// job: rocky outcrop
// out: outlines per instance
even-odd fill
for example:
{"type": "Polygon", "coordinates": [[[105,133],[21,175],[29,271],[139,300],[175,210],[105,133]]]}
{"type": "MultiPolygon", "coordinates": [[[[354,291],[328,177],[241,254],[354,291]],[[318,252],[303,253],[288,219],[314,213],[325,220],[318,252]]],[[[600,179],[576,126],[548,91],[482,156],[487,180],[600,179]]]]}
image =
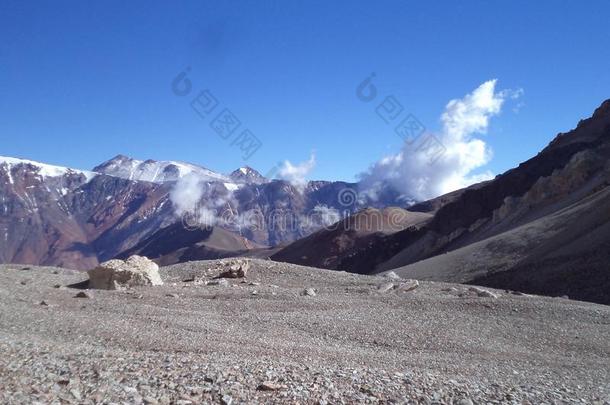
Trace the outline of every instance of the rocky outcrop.
{"type": "Polygon", "coordinates": [[[89,288],[109,290],[117,290],[140,286],[149,286],[162,285],[163,283],[158,271],[158,265],[146,258],[141,256],[132,256],[126,260],[111,260],[103,263],[94,269],[88,271],[89,277],[89,288]]]}
{"type": "Polygon", "coordinates": [[[231,260],[229,261],[223,262],[223,266],[220,270],[219,278],[243,278],[247,276],[248,271],[250,267],[250,262],[247,260],[231,260]]]}

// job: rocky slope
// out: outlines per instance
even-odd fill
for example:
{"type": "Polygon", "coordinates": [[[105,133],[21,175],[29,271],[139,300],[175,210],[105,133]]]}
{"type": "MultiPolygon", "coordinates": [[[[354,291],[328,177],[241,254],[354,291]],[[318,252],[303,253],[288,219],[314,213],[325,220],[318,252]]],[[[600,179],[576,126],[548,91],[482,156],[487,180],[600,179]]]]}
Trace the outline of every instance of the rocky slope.
{"type": "Polygon", "coordinates": [[[156,232],[133,247],[120,254],[118,258],[126,258],[133,255],[140,255],[150,258],[160,265],[167,265],[196,260],[205,260],[246,255],[254,249],[264,250],[264,246],[259,245],[237,234],[216,226],[191,229],[186,228],[182,223],[175,223],[156,232]]]}
{"type": "Polygon", "coordinates": [[[435,403],[452,404],[495,403],[510,404],[577,403],[603,404],[610,399],[610,340],[610,307],[558,298],[517,295],[492,289],[495,298],[470,291],[467,286],[426,282],[409,292],[379,287],[401,281],[255,260],[246,279],[214,280],[220,266],[218,262],[193,262],[159,269],[165,285],[120,291],[87,291],[70,287],[88,279],[85,274],[61,269],[0,267],[0,402],[8,404],[35,403],[185,403],[435,403]],[[302,295],[305,288],[314,289],[315,296],[302,295]],[[90,298],[73,298],[81,291],[90,298]]]}
{"type": "Polygon", "coordinates": [[[427,213],[413,212],[394,207],[381,210],[372,208],[368,208],[358,212],[336,223],[322,229],[287,246],[270,257],[274,260],[291,263],[297,263],[309,266],[328,269],[344,269],[353,273],[367,273],[367,267],[363,266],[344,268],[343,263],[345,259],[356,255],[376,245],[377,241],[384,239],[388,236],[409,228],[417,229],[427,222],[433,215],[427,213]]]}
{"type": "MultiPolygon", "coordinates": [[[[610,303],[610,259],[607,229],[610,219],[606,201],[610,180],[610,100],[603,103],[590,118],[580,122],[574,130],[560,135],[535,157],[490,181],[413,206],[409,210],[427,212],[435,215],[422,226],[409,228],[373,238],[367,236],[349,243],[359,247],[336,257],[331,253],[333,268],[364,273],[372,273],[394,269],[401,275],[422,279],[479,283],[553,295],[568,295],[579,299],[610,303]]],[[[290,247],[290,262],[305,263],[301,258],[312,254],[307,246],[318,246],[312,239],[299,251],[290,247]]],[[[317,260],[324,265],[326,256],[317,260]]]]}

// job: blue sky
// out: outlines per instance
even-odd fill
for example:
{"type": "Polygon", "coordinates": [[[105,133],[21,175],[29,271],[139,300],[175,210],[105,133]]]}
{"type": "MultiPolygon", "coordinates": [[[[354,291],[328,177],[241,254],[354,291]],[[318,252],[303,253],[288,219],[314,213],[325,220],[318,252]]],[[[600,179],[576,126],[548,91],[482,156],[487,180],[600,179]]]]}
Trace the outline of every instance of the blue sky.
{"type": "Polygon", "coordinates": [[[87,169],[119,153],[141,158],[191,161],[225,173],[246,163],[264,173],[281,160],[306,161],[314,150],[317,161],[310,178],[351,180],[377,160],[400,150],[402,141],[376,114],[374,104],[361,102],[356,96],[356,86],[373,71],[380,96],[393,95],[431,131],[441,131],[440,117],[450,99],[460,99],[490,79],[498,79],[497,89],[523,89],[519,100],[507,100],[499,114],[493,117],[483,138],[495,155],[484,169],[498,174],[533,156],[559,132],[570,130],[610,95],[610,32],[608,25],[610,1],[497,1],[432,2],[424,1],[214,1],[153,2],[5,1],[0,4],[0,154],[87,169]],[[171,92],[171,80],[188,65],[194,93],[207,88],[219,100],[219,108],[228,108],[262,143],[260,150],[244,163],[240,150],[210,129],[210,118],[203,120],[189,107],[189,96],[179,97],[171,92]]]}

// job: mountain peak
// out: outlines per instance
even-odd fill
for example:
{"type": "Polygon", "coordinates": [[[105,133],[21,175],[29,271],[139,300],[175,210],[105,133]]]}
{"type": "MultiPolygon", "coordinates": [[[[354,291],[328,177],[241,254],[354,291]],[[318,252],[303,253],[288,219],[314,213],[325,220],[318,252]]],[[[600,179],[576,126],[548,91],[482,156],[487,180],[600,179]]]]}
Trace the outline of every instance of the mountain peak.
{"type": "Polygon", "coordinates": [[[255,183],[259,184],[262,183],[267,182],[267,179],[254,169],[248,166],[243,166],[233,171],[229,176],[233,180],[238,182],[249,183],[255,183]]]}
{"type": "Polygon", "coordinates": [[[96,175],[91,172],[73,169],[61,166],[52,165],[30,160],[10,157],[0,156],[0,165],[6,165],[9,169],[14,166],[25,165],[33,168],[34,172],[43,177],[60,177],[72,173],[80,174],[84,175],[88,179],[90,179],[96,175]]]}
{"type": "Polygon", "coordinates": [[[592,117],[595,118],[599,118],[607,116],[610,116],[610,99],[608,99],[603,102],[595,111],[592,117]]]}
{"type": "Polygon", "coordinates": [[[96,172],[112,176],[138,181],[144,181],[156,183],[160,183],[176,181],[185,176],[193,173],[205,181],[229,181],[227,177],[219,173],[214,172],[204,167],[190,163],[175,161],[157,161],[149,159],[143,161],[120,154],[113,158],[97,166],[93,170],[96,172]]]}

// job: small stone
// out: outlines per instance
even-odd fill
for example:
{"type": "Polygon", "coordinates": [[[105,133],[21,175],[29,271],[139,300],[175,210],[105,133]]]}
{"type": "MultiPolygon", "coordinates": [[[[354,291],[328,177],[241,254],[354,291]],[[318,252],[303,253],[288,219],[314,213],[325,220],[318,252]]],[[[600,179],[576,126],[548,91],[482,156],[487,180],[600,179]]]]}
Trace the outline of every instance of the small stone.
{"type": "Polygon", "coordinates": [[[395,288],[394,283],[383,283],[378,286],[378,290],[379,292],[384,293],[395,288]]]}
{"type": "Polygon", "coordinates": [[[306,296],[310,296],[313,297],[317,295],[315,289],[311,288],[307,288],[303,290],[302,295],[306,296]]]}
{"type": "Polygon", "coordinates": [[[261,283],[259,282],[250,282],[249,285],[252,286],[260,286],[261,283]]]}
{"type": "Polygon", "coordinates": [[[414,290],[419,287],[419,282],[416,280],[405,280],[407,281],[403,282],[398,285],[398,289],[402,291],[407,292],[414,290]]]}
{"type": "Polygon", "coordinates": [[[229,395],[223,395],[221,399],[221,404],[226,405],[232,405],[233,401],[233,398],[229,395]]]}
{"type": "Polygon", "coordinates": [[[479,297],[498,298],[498,295],[493,293],[490,291],[477,287],[471,287],[470,286],[469,291],[476,293],[479,297]]]}
{"type": "Polygon", "coordinates": [[[44,306],[49,306],[49,305],[46,301],[42,300],[44,301],[40,301],[39,305],[44,306]]]}
{"type": "Polygon", "coordinates": [[[80,401],[82,399],[80,391],[75,388],[71,388],[69,392],[71,393],[73,397],[80,401]]]}
{"type": "Polygon", "coordinates": [[[285,387],[278,384],[271,382],[267,381],[260,384],[257,388],[257,390],[264,391],[276,391],[280,390],[285,387]]]}
{"type": "Polygon", "coordinates": [[[258,292],[255,290],[251,292],[251,295],[258,295],[258,292]]]}
{"type": "Polygon", "coordinates": [[[85,298],[89,299],[92,298],[92,294],[90,292],[84,291],[80,291],[73,297],[76,298],[85,298]]]}
{"type": "Polygon", "coordinates": [[[473,405],[473,403],[470,399],[466,398],[462,398],[464,399],[460,399],[456,404],[457,405],[473,405]]]}
{"type": "Polygon", "coordinates": [[[402,278],[393,271],[390,271],[386,273],[383,276],[389,279],[396,280],[398,280],[402,278]]]}
{"type": "Polygon", "coordinates": [[[169,293],[171,294],[166,294],[167,297],[175,298],[179,298],[179,295],[175,293],[169,293]]]}
{"type": "Polygon", "coordinates": [[[58,289],[62,287],[62,285],[60,284],[56,284],[52,287],[58,289]]]}
{"type": "Polygon", "coordinates": [[[221,279],[215,279],[208,281],[207,285],[212,285],[212,286],[216,285],[226,287],[230,285],[229,281],[223,278],[219,278],[221,279]]]}

